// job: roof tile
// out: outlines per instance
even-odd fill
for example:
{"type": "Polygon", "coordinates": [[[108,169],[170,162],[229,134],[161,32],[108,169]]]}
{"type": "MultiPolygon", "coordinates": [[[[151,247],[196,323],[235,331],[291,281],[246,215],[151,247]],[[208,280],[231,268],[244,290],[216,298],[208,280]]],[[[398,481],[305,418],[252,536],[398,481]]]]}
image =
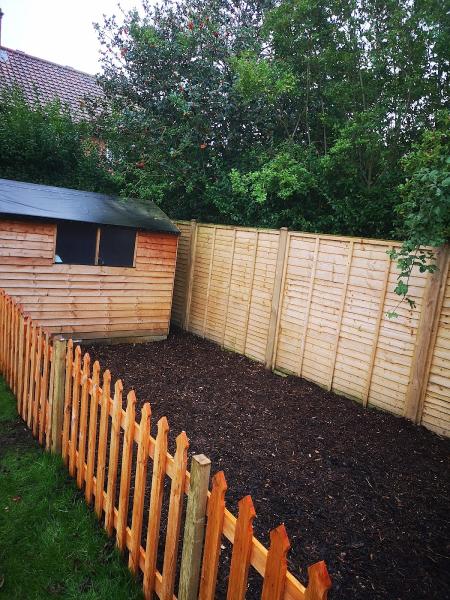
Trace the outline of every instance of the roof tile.
{"type": "Polygon", "coordinates": [[[22,90],[25,98],[30,104],[38,100],[44,104],[59,97],[63,104],[67,105],[73,117],[79,119],[86,116],[83,102],[86,97],[102,97],[102,92],[94,76],[77,70],[38,58],[17,50],[0,47],[0,91],[17,84],[22,90]]]}

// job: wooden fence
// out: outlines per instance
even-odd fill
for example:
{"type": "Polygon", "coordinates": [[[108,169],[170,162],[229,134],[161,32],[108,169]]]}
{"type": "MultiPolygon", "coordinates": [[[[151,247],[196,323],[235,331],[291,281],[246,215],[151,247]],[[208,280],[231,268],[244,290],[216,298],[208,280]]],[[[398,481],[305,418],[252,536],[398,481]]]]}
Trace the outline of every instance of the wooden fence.
{"type": "Polygon", "coordinates": [[[135,574],[141,572],[145,597],[152,598],[154,593],[163,600],[174,600],[175,581],[179,580],[177,596],[180,600],[213,600],[216,596],[218,568],[223,536],[233,545],[227,585],[227,600],[245,599],[250,566],[263,577],[261,597],[265,600],[325,600],[331,584],[324,561],[308,567],[309,584],[306,588],[287,570],[288,538],[283,524],[270,532],[270,547],[268,551],[253,535],[252,523],[256,513],[250,495],[240,500],[237,519],[225,507],[226,481],[223,472],[215,473],[209,493],[210,461],[202,455],[192,457],[190,474],[187,470],[188,439],[183,431],[177,438],[175,456],[168,454],[168,423],[165,416],[158,421],[156,439],[151,434],[151,406],[147,403],[142,407],[140,422],[136,422],[136,398],[133,390],[128,393],[125,411],[123,407],[123,386],[119,379],[113,386],[110,371],[102,372],[97,361],[91,366],[89,354],[83,354],[79,345],[74,350],[72,340],[53,339],[27,316],[13,299],[0,292],[0,366],[2,374],[17,397],[17,409],[41,444],[61,455],[71,474],[84,491],[86,502],[93,505],[108,534],[115,535],[118,548],[128,555],[129,568],[135,574]],[[157,562],[165,484],[168,480],[170,487],[164,549],[161,557],[162,571],[157,570],[157,562]],[[181,527],[186,494],[187,503],[182,536],[181,527]],[[178,568],[177,557],[182,538],[181,564],[178,568]]]}
{"type": "Polygon", "coordinates": [[[390,319],[386,314],[397,306],[399,298],[395,293],[398,271],[386,252],[399,242],[309,234],[282,230],[264,230],[195,223],[177,222],[182,234],[179,245],[172,314],[172,321],[192,332],[263,363],[269,368],[303,377],[339,394],[355,399],[365,406],[377,407],[408,418],[446,436],[450,435],[450,286],[448,247],[440,248],[437,258],[439,269],[433,276],[414,271],[410,280],[410,293],[417,303],[413,309],[405,303],[397,308],[398,318],[390,319]]]}

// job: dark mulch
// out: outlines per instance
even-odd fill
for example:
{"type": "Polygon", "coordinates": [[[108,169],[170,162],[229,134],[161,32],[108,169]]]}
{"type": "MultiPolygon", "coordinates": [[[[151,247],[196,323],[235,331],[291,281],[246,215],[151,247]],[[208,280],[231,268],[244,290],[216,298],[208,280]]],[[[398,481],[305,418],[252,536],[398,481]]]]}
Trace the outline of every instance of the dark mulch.
{"type": "Polygon", "coordinates": [[[227,505],[236,515],[238,499],[251,493],[256,509],[255,534],[267,545],[269,529],[284,521],[291,539],[290,568],[302,581],[306,581],[306,566],[320,559],[326,560],[333,583],[332,599],[373,599],[450,598],[450,471],[449,467],[450,441],[395,416],[374,410],[365,410],[358,404],[294,377],[283,378],[265,370],[263,366],[192,335],[174,331],[167,341],[153,344],[86,347],[93,359],[99,359],[102,367],[110,369],[114,377],[123,379],[125,391],[135,388],[140,406],[148,400],[152,405],[154,429],[159,416],[167,415],[172,430],[171,445],[173,452],[175,435],[184,428],[190,439],[190,454],[205,453],[213,462],[213,471],[224,469],[228,483],[227,505]]]}

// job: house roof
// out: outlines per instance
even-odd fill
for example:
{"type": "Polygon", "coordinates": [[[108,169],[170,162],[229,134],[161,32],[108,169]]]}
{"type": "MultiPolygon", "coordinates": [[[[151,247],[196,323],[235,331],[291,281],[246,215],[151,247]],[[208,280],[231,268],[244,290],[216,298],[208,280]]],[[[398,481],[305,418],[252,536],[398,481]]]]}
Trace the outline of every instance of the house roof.
{"type": "Polygon", "coordinates": [[[29,55],[23,52],[0,46],[0,91],[17,85],[22,91],[26,100],[31,104],[38,100],[44,104],[59,97],[63,104],[67,104],[73,117],[77,119],[87,116],[84,107],[84,97],[100,97],[102,92],[96,81],[95,76],[76,70],[70,67],[61,65],[29,55]]]}
{"type": "Polygon", "coordinates": [[[29,183],[0,179],[0,217],[36,218],[54,221],[72,221],[128,227],[149,231],[179,234],[179,231],[165,213],[151,201],[123,198],[96,193],[29,183]]]}

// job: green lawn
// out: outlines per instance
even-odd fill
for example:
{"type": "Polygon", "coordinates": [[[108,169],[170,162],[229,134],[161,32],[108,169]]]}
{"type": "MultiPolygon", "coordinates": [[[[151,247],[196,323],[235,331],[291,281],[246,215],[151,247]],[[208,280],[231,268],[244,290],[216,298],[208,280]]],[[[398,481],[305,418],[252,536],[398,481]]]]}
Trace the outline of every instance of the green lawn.
{"type": "Polygon", "coordinates": [[[66,599],[87,600],[101,599],[110,600],[142,598],[140,587],[132,578],[124,562],[114,548],[114,541],[107,537],[66,471],[60,459],[45,452],[38,446],[22,422],[16,417],[15,400],[0,377],[0,598],[23,600],[62,598],[66,599]]]}

